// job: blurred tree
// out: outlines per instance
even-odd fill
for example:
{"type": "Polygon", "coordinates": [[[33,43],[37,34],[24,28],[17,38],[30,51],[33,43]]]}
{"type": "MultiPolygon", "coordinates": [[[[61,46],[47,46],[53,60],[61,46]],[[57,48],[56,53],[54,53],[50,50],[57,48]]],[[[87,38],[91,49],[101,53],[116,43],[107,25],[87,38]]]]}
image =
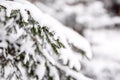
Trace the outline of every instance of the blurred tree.
{"type": "Polygon", "coordinates": [[[101,1],[104,3],[104,7],[110,12],[115,15],[120,15],[120,0],[98,0],[101,1]]]}

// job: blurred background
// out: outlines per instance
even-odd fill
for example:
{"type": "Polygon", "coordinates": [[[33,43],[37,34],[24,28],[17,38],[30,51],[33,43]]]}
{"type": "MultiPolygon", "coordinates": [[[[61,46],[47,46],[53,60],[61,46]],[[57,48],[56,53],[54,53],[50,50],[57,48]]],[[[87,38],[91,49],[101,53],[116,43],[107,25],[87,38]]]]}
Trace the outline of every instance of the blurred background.
{"type": "Polygon", "coordinates": [[[82,35],[90,42],[92,50],[93,55],[93,59],[89,61],[82,61],[82,67],[81,72],[88,77],[92,78],[95,80],[120,80],[120,0],[29,0],[44,12],[47,14],[48,14],[55,18],[63,24],[71,28],[77,32],[82,35]]]}

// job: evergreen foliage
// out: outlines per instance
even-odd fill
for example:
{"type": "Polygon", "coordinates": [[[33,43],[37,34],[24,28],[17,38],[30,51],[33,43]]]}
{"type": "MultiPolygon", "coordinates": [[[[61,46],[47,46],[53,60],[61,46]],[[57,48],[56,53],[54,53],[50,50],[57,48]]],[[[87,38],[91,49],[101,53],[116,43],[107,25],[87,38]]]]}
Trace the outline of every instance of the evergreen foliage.
{"type": "Polygon", "coordinates": [[[29,10],[24,10],[27,14],[28,18],[26,22],[25,18],[21,12],[20,9],[12,9],[9,14],[6,6],[2,5],[0,5],[0,79],[3,80],[64,80],[62,79],[69,80],[74,80],[79,79],[71,75],[73,74],[67,74],[67,72],[75,74],[73,73],[80,74],[74,68],[72,69],[69,68],[68,65],[64,65],[61,61],[59,61],[60,52],[59,50],[67,47],[59,40],[60,39],[55,37],[55,33],[54,31],[50,31],[48,27],[46,26],[41,26],[32,16],[29,10]],[[7,15],[10,14],[9,16],[7,15]]]}

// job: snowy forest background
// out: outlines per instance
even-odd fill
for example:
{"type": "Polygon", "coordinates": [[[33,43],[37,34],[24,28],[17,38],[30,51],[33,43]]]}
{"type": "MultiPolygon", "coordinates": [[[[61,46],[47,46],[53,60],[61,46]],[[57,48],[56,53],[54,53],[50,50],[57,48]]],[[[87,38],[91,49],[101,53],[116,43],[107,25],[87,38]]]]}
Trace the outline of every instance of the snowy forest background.
{"type": "Polygon", "coordinates": [[[93,57],[93,59],[89,62],[84,62],[82,72],[84,74],[87,76],[96,80],[120,80],[120,16],[120,0],[29,0],[33,3],[44,12],[47,13],[55,18],[65,25],[73,29],[85,37],[90,43],[92,47],[93,57]]]}
{"type": "MultiPolygon", "coordinates": [[[[80,73],[81,73],[87,77],[92,79],[95,80],[120,80],[120,38],[119,33],[120,35],[120,0],[27,0],[29,1],[33,4],[37,6],[43,13],[47,14],[53,17],[59,21],[64,25],[72,29],[78,33],[86,38],[89,42],[90,43],[93,56],[92,59],[88,60],[81,60],[81,68],[80,73]]],[[[71,38],[75,38],[73,36],[73,34],[71,38]]],[[[0,1],[4,1],[5,0],[0,0],[0,1]]],[[[74,79],[69,79],[72,80],[74,79]]]]}

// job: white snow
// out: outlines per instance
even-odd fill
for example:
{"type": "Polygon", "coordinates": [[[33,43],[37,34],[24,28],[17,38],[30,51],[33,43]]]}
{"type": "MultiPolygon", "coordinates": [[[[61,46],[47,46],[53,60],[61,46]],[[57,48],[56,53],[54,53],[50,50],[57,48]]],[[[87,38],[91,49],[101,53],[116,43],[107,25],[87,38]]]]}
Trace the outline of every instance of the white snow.
{"type": "Polygon", "coordinates": [[[42,56],[37,56],[37,59],[39,59],[41,63],[38,65],[35,72],[36,72],[36,75],[37,73],[40,80],[44,77],[46,69],[45,64],[44,58],[40,57],[42,56]]]}
{"type": "Polygon", "coordinates": [[[66,72],[68,72],[66,74],[67,76],[71,76],[78,80],[93,80],[91,79],[86,77],[82,74],[74,71],[68,68],[69,67],[62,66],[59,64],[57,64],[57,67],[66,72]]]}

